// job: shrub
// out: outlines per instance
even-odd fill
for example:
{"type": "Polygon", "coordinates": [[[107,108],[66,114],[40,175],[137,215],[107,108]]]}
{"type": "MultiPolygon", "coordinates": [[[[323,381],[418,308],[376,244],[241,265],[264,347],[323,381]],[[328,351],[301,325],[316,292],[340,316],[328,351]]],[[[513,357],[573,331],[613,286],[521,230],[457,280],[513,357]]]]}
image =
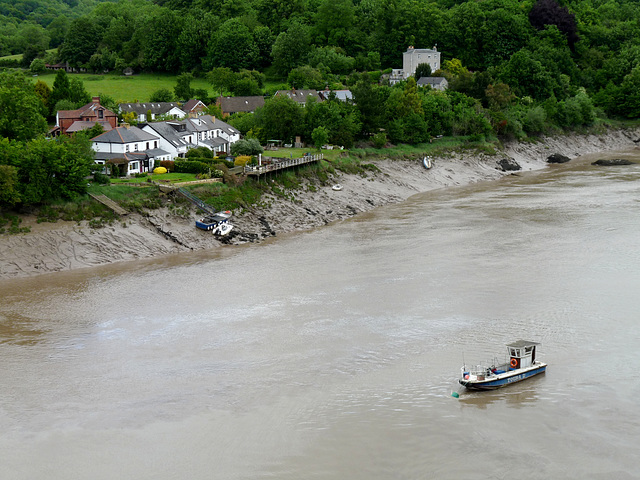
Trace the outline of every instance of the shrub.
{"type": "Polygon", "coordinates": [[[234,165],[237,166],[246,166],[252,159],[252,157],[248,155],[241,155],[235,158],[234,165]]]}
{"type": "Polygon", "coordinates": [[[178,160],[174,162],[174,171],[177,173],[187,173],[200,174],[209,172],[209,165],[203,162],[197,161],[182,161],[178,160]]]}
{"type": "Polygon", "coordinates": [[[165,167],[166,168],[168,172],[173,172],[175,167],[175,161],[171,160],[161,160],[159,166],[165,167]]]}
{"type": "Polygon", "coordinates": [[[110,183],[110,179],[109,176],[100,172],[95,172],[93,178],[94,182],[99,184],[101,185],[105,185],[110,183]]]}
{"type": "Polygon", "coordinates": [[[386,144],[387,142],[387,138],[385,132],[381,132],[376,134],[373,136],[373,143],[375,148],[379,149],[383,148],[386,144]]]}

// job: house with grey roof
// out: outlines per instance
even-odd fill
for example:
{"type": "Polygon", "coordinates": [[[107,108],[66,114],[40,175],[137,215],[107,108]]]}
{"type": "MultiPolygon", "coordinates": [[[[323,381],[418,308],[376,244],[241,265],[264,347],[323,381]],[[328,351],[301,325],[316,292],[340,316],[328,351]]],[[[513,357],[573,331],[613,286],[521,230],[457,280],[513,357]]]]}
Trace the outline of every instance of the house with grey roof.
{"type": "Polygon", "coordinates": [[[183,121],[186,125],[188,131],[194,132],[194,142],[196,146],[203,146],[211,150],[216,153],[225,152],[229,152],[231,145],[240,140],[240,132],[230,125],[214,116],[208,115],[199,115],[201,116],[188,118],[183,121]]]}
{"type": "Polygon", "coordinates": [[[296,88],[291,90],[280,90],[275,93],[276,97],[277,95],[286,96],[293,100],[301,106],[305,106],[307,101],[312,98],[319,102],[323,101],[322,97],[319,95],[318,91],[314,90],[306,89],[297,90],[296,88]]]}
{"type": "Polygon", "coordinates": [[[440,52],[438,52],[436,46],[431,49],[419,49],[409,46],[406,52],[403,53],[403,69],[394,69],[389,79],[390,86],[407,79],[415,74],[417,66],[421,64],[428,64],[433,72],[440,69],[440,52]]]}
{"type": "Polygon", "coordinates": [[[104,165],[106,170],[110,172],[110,165],[122,165],[122,173],[129,175],[137,173],[152,171],[156,162],[170,159],[169,152],[160,148],[160,139],[156,136],[137,127],[125,124],[95,137],[91,139],[93,149],[95,153],[94,160],[96,164],[104,165]]]}
{"type": "Polygon", "coordinates": [[[263,96],[250,96],[228,97],[222,97],[222,96],[217,99],[216,103],[221,109],[223,117],[237,113],[253,113],[258,108],[264,106],[265,100],[263,96]]]}
{"type": "Polygon", "coordinates": [[[240,132],[230,125],[211,115],[200,115],[200,116],[165,122],[144,123],[139,125],[142,130],[158,137],[160,148],[170,153],[171,158],[184,157],[189,148],[204,147],[217,153],[229,151],[231,145],[240,139],[240,132]]]}
{"type": "Polygon", "coordinates": [[[148,103],[123,103],[119,104],[119,109],[122,114],[133,112],[136,116],[136,121],[141,122],[145,122],[150,120],[154,120],[159,117],[184,118],[187,114],[181,107],[179,103],[175,102],[152,102],[148,103]],[[151,119],[147,118],[148,113],[150,113],[151,119]]]}
{"type": "Polygon", "coordinates": [[[159,146],[162,150],[169,152],[169,156],[171,160],[178,158],[184,157],[187,151],[196,146],[194,132],[188,131],[185,123],[177,120],[175,121],[144,123],[139,124],[139,127],[145,132],[155,136],[158,140],[159,146]]]}
{"type": "Polygon", "coordinates": [[[448,87],[448,82],[445,77],[421,77],[417,82],[417,86],[422,87],[429,86],[435,90],[445,91],[448,87]]]}

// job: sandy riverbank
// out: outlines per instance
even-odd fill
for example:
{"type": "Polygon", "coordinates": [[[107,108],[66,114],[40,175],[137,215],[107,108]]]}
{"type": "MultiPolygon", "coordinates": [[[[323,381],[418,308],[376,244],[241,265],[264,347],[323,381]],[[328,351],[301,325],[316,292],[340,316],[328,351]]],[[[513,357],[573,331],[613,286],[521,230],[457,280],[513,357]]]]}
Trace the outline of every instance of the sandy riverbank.
{"type": "MultiPolygon", "coordinates": [[[[546,168],[546,158],[553,153],[560,153],[571,158],[589,153],[627,149],[635,146],[634,140],[640,138],[640,129],[607,132],[601,135],[548,137],[537,143],[510,143],[498,156],[482,155],[467,153],[435,158],[433,168],[427,172],[418,161],[374,161],[380,172],[363,177],[359,175],[342,175],[333,180],[343,185],[343,190],[336,192],[329,186],[291,192],[296,200],[287,200],[275,197],[264,199],[268,207],[256,208],[233,217],[234,231],[224,242],[235,244],[262,240],[267,237],[297,230],[306,230],[355,215],[383,205],[402,201],[417,193],[445,187],[496,179],[508,174],[498,169],[497,160],[512,158],[526,171],[546,168]]],[[[31,233],[16,235],[0,235],[0,279],[27,276],[189,251],[220,247],[222,243],[209,233],[195,229],[194,221],[198,214],[194,209],[190,218],[183,218],[170,214],[168,207],[149,212],[148,216],[133,214],[124,217],[120,223],[97,230],[71,222],[60,222],[53,224],[37,224],[34,218],[24,218],[22,225],[31,227],[31,233]]]]}

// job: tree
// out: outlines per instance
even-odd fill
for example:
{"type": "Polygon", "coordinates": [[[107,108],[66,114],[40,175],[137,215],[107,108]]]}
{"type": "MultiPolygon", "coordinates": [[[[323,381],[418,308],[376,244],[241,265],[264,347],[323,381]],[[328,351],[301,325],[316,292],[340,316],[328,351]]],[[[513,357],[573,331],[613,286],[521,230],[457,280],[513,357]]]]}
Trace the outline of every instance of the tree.
{"type": "Polygon", "coordinates": [[[222,25],[215,33],[207,49],[207,55],[203,63],[204,69],[211,69],[215,67],[227,67],[235,71],[254,68],[258,64],[258,60],[259,51],[252,34],[248,27],[237,18],[226,20],[222,25]]]}
{"type": "Polygon", "coordinates": [[[616,110],[620,113],[628,118],[636,118],[640,117],[640,66],[636,66],[627,76],[625,76],[620,88],[616,110]]]}
{"type": "Polygon", "coordinates": [[[207,74],[207,78],[214,88],[218,90],[220,95],[222,95],[226,92],[230,92],[232,88],[235,83],[235,74],[230,68],[226,67],[215,67],[207,74]]]}
{"type": "Polygon", "coordinates": [[[575,44],[579,39],[577,32],[577,25],[574,14],[570,13],[566,7],[561,6],[554,0],[538,0],[533,6],[529,14],[529,20],[532,26],[538,30],[544,29],[548,25],[556,25],[561,32],[566,36],[569,47],[573,52],[575,49],[575,44]]]}
{"type": "Polygon", "coordinates": [[[18,170],[16,167],[9,165],[4,165],[0,164],[0,209],[4,206],[12,207],[17,204],[20,200],[18,174],[18,170]]]}
{"type": "Polygon", "coordinates": [[[49,47],[49,35],[40,25],[28,24],[21,30],[21,41],[24,42],[22,48],[23,57],[22,60],[22,66],[28,68],[34,59],[44,57],[46,49],[49,47]]]}
{"type": "Polygon", "coordinates": [[[70,93],[69,100],[75,104],[77,108],[86,104],[91,101],[91,97],[86,90],[82,81],[80,78],[72,78],[69,83],[69,89],[70,93]]]}
{"type": "Polygon", "coordinates": [[[71,66],[78,67],[89,62],[91,56],[95,53],[100,40],[100,33],[95,24],[87,17],[81,17],[72,21],[67,32],[63,45],[61,46],[60,53],[62,60],[68,61],[71,66]]]}
{"type": "Polygon", "coordinates": [[[518,96],[530,96],[535,99],[545,99],[552,95],[553,91],[553,81],[547,69],[538,60],[534,59],[531,53],[524,49],[515,53],[506,64],[503,65],[501,74],[499,76],[500,80],[509,85],[518,96]]]}
{"type": "Polygon", "coordinates": [[[150,98],[150,102],[169,102],[173,101],[174,97],[173,93],[169,89],[165,88],[160,88],[162,89],[157,90],[152,93],[150,98]]]}
{"type": "Polygon", "coordinates": [[[175,96],[180,100],[189,100],[192,96],[192,90],[190,85],[193,79],[193,74],[189,73],[183,73],[177,77],[177,82],[174,88],[175,96]]]}
{"type": "Polygon", "coordinates": [[[384,107],[387,95],[384,93],[388,92],[388,87],[382,87],[373,84],[370,77],[366,75],[356,76],[357,80],[355,86],[351,88],[355,104],[360,113],[362,124],[363,133],[366,134],[376,133],[382,126],[384,114],[384,107]]]}
{"type": "Polygon", "coordinates": [[[280,33],[276,39],[272,50],[273,64],[276,70],[283,75],[298,66],[304,64],[311,50],[311,40],[309,31],[309,27],[297,21],[291,23],[286,32],[280,33]]]}
{"type": "Polygon", "coordinates": [[[233,76],[233,82],[230,89],[237,96],[252,96],[261,95],[264,84],[264,75],[256,70],[250,70],[244,69],[233,76]]]}
{"type": "Polygon", "coordinates": [[[324,79],[320,71],[307,65],[303,66],[297,67],[290,72],[287,78],[287,82],[293,89],[301,89],[308,88],[316,90],[323,90],[326,84],[324,79]]]}
{"type": "Polygon", "coordinates": [[[151,15],[144,17],[143,24],[139,24],[132,39],[140,43],[140,48],[142,55],[142,66],[156,71],[173,72],[178,71],[181,63],[179,56],[180,52],[177,47],[177,41],[183,28],[184,19],[178,12],[165,8],[159,8],[151,15]]]}
{"type": "Polygon", "coordinates": [[[324,0],[318,8],[314,24],[317,35],[321,43],[325,43],[332,46],[346,47],[352,38],[353,25],[355,20],[355,9],[352,0],[324,0]]]}
{"type": "Polygon", "coordinates": [[[249,138],[247,139],[241,139],[234,143],[231,147],[231,152],[233,156],[241,155],[245,155],[254,156],[259,154],[263,152],[264,150],[260,144],[259,140],[255,138],[249,138]]]}
{"type": "Polygon", "coordinates": [[[302,135],[304,124],[304,111],[295,101],[284,95],[277,95],[266,101],[264,107],[258,108],[255,113],[257,126],[262,129],[263,140],[272,139],[278,139],[291,144],[296,135],[302,135]]]}
{"type": "Polygon", "coordinates": [[[63,68],[57,71],[50,97],[49,102],[50,113],[55,113],[54,108],[58,101],[65,99],[65,100],[70,98],[71,94],[70,82],[67,73],[63,68]]]}
{"type": "Polygon", "coordinates": [[[427,63],[422,63],[417,65],[414,77],[416,81],[423,77],[430,77],[432,73],[431,66],[427,63]]]}
{"type": "Polygon", "coordinates": [[[34,90],[36,94],[40,99],[47,112],[49,109],[49,99],[51,95],[52,91],[48,85],[44,81],[38,80],[34,86],[34,90]]]}
{"type": "Polygon", "coordinates": [[[47,123],[44,116],[45,112],[44,105],[36,94],[34,87],[21,73],[5,71],[0,73],[0,136],[21,141],[30,140],[47,131],[47,123]]]}
{"type": "Polygon", "coordinates": [[[36,204],[58,198],[72,198],[78,194],[84,194],[86,190],[86,177],[90,174],[93,163],[94,154],[91,148],[91,142],[83,135],[77,135],[71,138],[67,137],[52,141],[41,137],[28,143],[20,159],[18,167],[22,202],[26,204],[36,204]]]}
{"type": "Polygon", "coordinates": [[[486,90],[486,96],[488,100],[489,108],[496,111],[501,110],[512,104],[516,98],[511,91],[509,85],[502,83],[497,83],[488,86],[486,90]]]}
{"type": "Polygon", "coordinates": [[[329,137],[329,133],[327,127],[319,126],[314,129],[311,135],[314,144],[319,151],[327,142],[329,137]]]}

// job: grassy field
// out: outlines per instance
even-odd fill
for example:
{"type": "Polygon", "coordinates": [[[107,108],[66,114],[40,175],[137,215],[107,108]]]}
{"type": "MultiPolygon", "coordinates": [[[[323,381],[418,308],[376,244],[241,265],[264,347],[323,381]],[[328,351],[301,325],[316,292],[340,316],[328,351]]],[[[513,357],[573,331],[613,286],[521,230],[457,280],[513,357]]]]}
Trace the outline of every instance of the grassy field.
{"type": "MultiPolygon", "coordinates": [[[[83,73],[69,74],[69,78],[78,78],[82,80],[85,88],[91,96],[108,95],[113,98],[119,103],[136,102],[149,102],[151,95],[159,89],[166,88],[173,92],[176,83],[177,75],[161,74],[139,74],[128,76],[109,74],[102,75],[83,73]]],[[[195,78],[190,85],[192,89],[205,89],[211,97],[219,92],[214,92],[210,84],[204,78],[195,78]]],[[[54,72],[41,75],[37,78],[52,87],[56,76],[54,72]]]]}

